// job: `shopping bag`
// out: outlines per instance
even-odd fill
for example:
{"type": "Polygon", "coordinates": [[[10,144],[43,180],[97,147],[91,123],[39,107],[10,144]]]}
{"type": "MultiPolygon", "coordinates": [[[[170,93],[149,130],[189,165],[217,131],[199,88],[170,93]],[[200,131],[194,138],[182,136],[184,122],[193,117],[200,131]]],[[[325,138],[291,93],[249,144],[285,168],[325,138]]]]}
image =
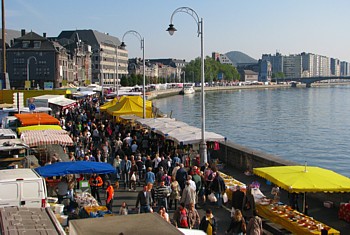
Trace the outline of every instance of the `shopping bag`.
{"type": "Polygon", "coordinates": [[[226,203],[228,202],[228,197],[226,193],[226,191],[223,195],[223,202],[226,203]]]}
{"type": "Polygon", "coordinates": [[[214,193],[210,193],[212,194],[209,194],[208,198],[210,202],[217,202],[217,199],[214,193]]]}
{"type": "Polygon", "coordinates": [[[136,181],[136,175],[133,173],[130,179],[132,181],[136,181]]]}

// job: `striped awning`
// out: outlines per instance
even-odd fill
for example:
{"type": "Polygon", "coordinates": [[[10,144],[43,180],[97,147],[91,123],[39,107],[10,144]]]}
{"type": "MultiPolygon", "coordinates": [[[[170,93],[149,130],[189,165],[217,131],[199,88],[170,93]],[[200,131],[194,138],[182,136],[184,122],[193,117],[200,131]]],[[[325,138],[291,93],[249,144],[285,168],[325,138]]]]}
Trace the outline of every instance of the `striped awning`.
{"type": "Polygon", "coordinates": [[[69,146],[73,145],[73,141],[70,136],[69,136],[67,131],[63,130],[33,130],[29,131],[26,131],[22,132],[21,136],[21,140],[26,144],[32,147],[44,145],[48,145],[57,144],[62,145],[69,146]]]}

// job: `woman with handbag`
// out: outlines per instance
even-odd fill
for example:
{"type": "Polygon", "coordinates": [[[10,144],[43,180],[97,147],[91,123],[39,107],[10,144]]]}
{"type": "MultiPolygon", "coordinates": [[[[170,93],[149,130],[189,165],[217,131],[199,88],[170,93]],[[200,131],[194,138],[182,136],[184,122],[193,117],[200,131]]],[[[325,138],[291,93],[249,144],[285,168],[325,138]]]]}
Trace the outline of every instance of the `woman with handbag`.
{"type": "Polygon", "coordinates": [[[240,210],[238,209],[236,209],[233,217],[232,218],[229,228],[225,231],[225,234],[229,234],[231,231],[232,233],[230,234],[236,235],[242,235],[246,233],[246,223],[240,210]]]}

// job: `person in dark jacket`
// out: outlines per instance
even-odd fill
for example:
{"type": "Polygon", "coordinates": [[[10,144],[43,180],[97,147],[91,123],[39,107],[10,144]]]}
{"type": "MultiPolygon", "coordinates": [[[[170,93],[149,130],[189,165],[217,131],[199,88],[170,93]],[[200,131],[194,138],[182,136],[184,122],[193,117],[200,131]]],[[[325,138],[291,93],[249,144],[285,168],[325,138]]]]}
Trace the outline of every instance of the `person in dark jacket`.
{"type": "Polygon", "coordinates": [[[199,228],[201,230],[207,233],[207,235],[216,235],[217,229],[217,224],[216,219],[212,213],[211,209],[207,209],[206,211],[206,215],[204,216],[203,217],[200,223],[199,228]]]}
{"type": "Polygon", "coordinates": [[[236,209],[233,217],[232,218],[229,228],[225,231],[225,234],[232,232],[231,234],[236,235],[243,235],[246,231],[246,224],[242,214],[240,210],[238,209],[236,209]]]}
{"type": "Polygon", "coordinates": [[[215,178],[214,178],[211,186],[211,190],[214,192],[217,199],[217,205],[218,207],[222,207],[222,195],[225,193],[226,187],[225,183],[222,177],[221,177],[219,172],[216,172],[216,174],[215,178]]]}
{"type": "Polygon", "coordinates": [[[180,164],[180,169],[177,170],[176,175],[176,179],[178,182],[180,186],[182,192],[183,188],[184,190],[185,184],[185,183],[187,180],[188,173],[187,172],[185,169],[183,164],[180,164]]]}
{"type": "Polygon", "coordinates": [[[239,209],[240,210],[242,209],[244,196],[245,196],[244,191],[243,193],[240,189],[240,186],[236,186],[236,192],[235,190],[232,194],[232,204],[233,210],[239,209]]]}
{"type": "Polygon", "coordinates": [[[152,212],[151,207],[153,203],[153,201],[152,197],[151,192],[148,191],[148,188],[146,184],[143,188],[143,190],[138,193],[136,204],[136,207],[137,209],[140,203],[140,213],[147,213],[152,212]]]}

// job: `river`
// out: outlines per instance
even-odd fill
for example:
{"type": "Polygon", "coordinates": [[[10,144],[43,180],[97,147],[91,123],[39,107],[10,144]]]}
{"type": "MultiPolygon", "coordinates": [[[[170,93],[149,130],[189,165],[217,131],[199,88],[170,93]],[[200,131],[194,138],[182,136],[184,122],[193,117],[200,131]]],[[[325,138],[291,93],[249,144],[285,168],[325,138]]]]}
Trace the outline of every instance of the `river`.
{"type": "MultiPolygon", "coordinates": [[[[307,165],[314,165],[330,169],[349,177],[350,153],[349,147],[350,133],[350,85],[330,86],[306,88],[241,89],[225,91],[214,91],[206,92],[206,130],[215,132],[224,136],[232,142],[281,157],[281,158],[303,164],[307,161],[307,165]]],[[[154,104],[163,112],[191,125],[201,128],[201,117],[200,91],[192,95],[180,95],[154,100],[154,104]]]]}

